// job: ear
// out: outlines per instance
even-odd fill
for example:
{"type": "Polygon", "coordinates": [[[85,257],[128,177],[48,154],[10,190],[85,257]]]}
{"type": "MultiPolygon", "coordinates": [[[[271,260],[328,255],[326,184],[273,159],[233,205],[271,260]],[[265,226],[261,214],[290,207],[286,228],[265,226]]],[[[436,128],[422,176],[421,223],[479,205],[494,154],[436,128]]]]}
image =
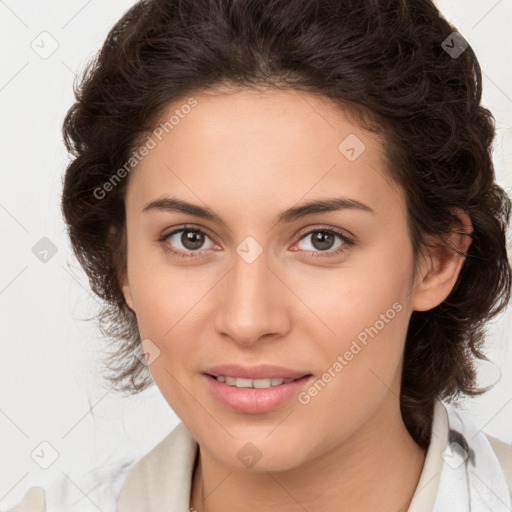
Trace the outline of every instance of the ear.
{"type": "Polygon", "coordinates": [[[135,311],[134,306],[133,300],[131,292],[131,288],[128,280],[127,271],[125,270],[119,280],[120,282],[121,289],[126,302],[129,308],[133,311],[135,311]]]}
{"type": "Polygon", "coordinates": [[[109,226],[107,234],[107,244],[111,249],[115,267],[117,271],[117,282],[120,287],[126,303],[131,310],[134,311],[134,305],[127,273],[127,256],[126,258],[127,244],[126,229],[125,225],[121,230],[113,224],[109,226]]]}
{"type": "Polygon", "coordinates": [[[470,235],[473,231],[473,227],[469,215],[457,208],[456,213],[459,219],[462,229],[455,228],[452,232],[449,240],[452,248],[435,247],[428,249],[423,258],[416,282],[413,294],[412,309],[418,311],[424,311],[432,309],[442,303],[448,296],[454,287],[463,264],[472,239],[470,235]]]}

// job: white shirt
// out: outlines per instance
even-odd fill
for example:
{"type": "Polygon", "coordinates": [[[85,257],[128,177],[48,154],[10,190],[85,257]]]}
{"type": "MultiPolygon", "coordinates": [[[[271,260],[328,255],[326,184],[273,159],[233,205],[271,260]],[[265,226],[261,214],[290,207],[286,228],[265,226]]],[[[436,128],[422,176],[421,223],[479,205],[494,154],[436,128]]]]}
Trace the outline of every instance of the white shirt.
{"type": "MultiPolygon", "coordinates": [[[[86,496],[65,479],[60,480],[45,490],[39,487],[31,487],[20,504],[6,512],[97,512],[99,508],[103,512],[188,512],[192,480],[192,476],[198,445],[184,425],[180,424],[148,453],[138,460],[125,459],[108,468],[103,468],[100,473],[89,475],[89,484],[81,484],[86,496]]],[[[431,441],[427,451],[425,462],[408,512],[456,512],[460,511],[497,512],[512,510],[512,446],[477,431],[467,416],[455,406],[435,401],[431,441]]]]}

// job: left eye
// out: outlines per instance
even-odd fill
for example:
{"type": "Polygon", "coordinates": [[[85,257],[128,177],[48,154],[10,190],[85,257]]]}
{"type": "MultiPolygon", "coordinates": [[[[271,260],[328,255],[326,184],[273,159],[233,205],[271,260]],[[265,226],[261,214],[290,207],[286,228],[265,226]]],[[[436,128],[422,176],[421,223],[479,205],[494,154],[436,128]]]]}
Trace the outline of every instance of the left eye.
{"type": "Polygon", "coordinates": [[[304,248],[304,250],[326,252],[332,249],[337,253],[336,249],[344,246],[349,245],[349,240],[342,234],[330,229],[318,229],[311,231],[302,236],[298,243],[305,240],[310,239],[309,247],[304,248]],[[334,245],[337,237],[339,241],[338,245],[334,245]]]}

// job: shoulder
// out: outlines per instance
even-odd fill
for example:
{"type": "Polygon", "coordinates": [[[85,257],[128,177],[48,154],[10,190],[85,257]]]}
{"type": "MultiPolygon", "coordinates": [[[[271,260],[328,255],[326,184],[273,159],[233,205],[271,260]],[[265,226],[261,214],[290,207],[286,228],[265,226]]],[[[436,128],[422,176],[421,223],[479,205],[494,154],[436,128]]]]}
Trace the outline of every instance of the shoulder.
{"type": "Polygon", "coordinates": [[[196,443],[183,423],[180,423],[155,446],[135,463],[129,474],[146,472],[149,473],[158,473],[163,464],[170,463],[173,467],[175,462],[177,462],[190,459],[191,455],[195,455],[195,451],[196,443]]]}
{"type": "Polygon", "coordinates": [[[127,481],[134,478],[142,477],[146,480],[151,478],[160,479],[164,468],[171,471],[183,469],[183,465],[192,460],[195,455],[197,443],[191,435],[183,423],[180,422],[174,429],[155,446],[138,460],[134,465],[128,476],[127,481]]]}
{"type": "Polygon", "coordinates": [[[475,425],[470,408],[462,402],[443,403],[448,415],[450,431],[448,441],[450,443],[455,442],[459,444],[463,443],[463,448],[467,450],[472,469],[468,474],[468,478],[474,481],[474,485],[480,489],[476,494],[484,499],[499,499],[503,503],[510,500],[512,505],[512,445],[490,435],[475,425]],[[487,480],[492,479],[493,483],[493,496],[489,496],[489,487],[475,472],[485,475],[487,480]],[[457,435],[461,439],[455,439],[452,435],[457,435]],[[474,457],[478,454],[478,464],[474,457]]]}
{"type": "Polygon", "coordinates": [[[179,423],[167,436],[137,462],[129,473],[121,489],[117,503],[119,512],[133,512],[143,510],[187,510],[190,493],[192,473],[198,445],[183,423],[179,423]]]}
{"type": "Polygon", "coordinates": [[[45,493],[43,487],[31,487],[25,494],[21,502],[14,507],[7,510],[4,512],[46,512],[45,497],[45,493]]]}
{"type": "Polygon", "coordinates": [[[509,491],[512,497],[512,445],[504,442],[488,434],[485,434],[499,462],[508,485],[509,491]]]}
{"type": "Polygon", "coordinates": [[[116,502],[118,494],[127,474],[136,462],[135,458],[125,458],[90,469],[85,473],[78,474],[74,473],[70,475],[64,473],[61,477],[51,480],[46,484],[34,486],[28,489],[20,502],[10,509],[1,509],[1,512],[65,512],[71,510],[79,512],[97,512],[99,507],[102,512],[116,512],[116,502]]]}
{"type": "Polygon", "coordinates": [[[65,475],[55,480],[50,481],[49,485],[34,486],[27,490],[21,501],[11,508],[7,509],[1,508],[0,512],[96,512],[117,512],[120,504],[122,510],[145,510],[147,491],[157,499],[164,500],[162,493],[179,494],[189,492],[190,476],[196,452],[197,444],[183,424],[179,423],[170,433],[148,452],[139,456],[120,459],[108,464],[103,464],[80,475],[65,475]],[[142,508],[136,508],[142,498],[142,508]],[[174,482],[171,490],[168,481],[174,482]]]}

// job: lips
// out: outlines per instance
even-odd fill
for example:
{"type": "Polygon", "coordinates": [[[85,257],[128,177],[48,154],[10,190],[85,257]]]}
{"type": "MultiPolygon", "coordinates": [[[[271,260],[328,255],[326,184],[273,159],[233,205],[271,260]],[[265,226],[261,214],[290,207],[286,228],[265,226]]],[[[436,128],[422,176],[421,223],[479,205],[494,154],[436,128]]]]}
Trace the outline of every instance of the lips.
{"type": "Polygon", "coordinates": [[[211,367],[205,370],[204,374],[216,377],[220,376],[255,380],[260,379],[291,379],[295,380],[311,374],[306,371],[299,370],[273,365],[268,365],[264,364],[253,366],[245,366],[233,364],[228,364],[224,365],[219,365],[211,367]]]}
{"type": "MultiPolygon", "coordinates": [[[[223,407],[241,414],[266,414],[293,400],[314,378],[311,374],[302,377],[292,381],[269,387],[241,387],[230,385],[217,379],[210,374],[202,374],[202,381],[213,398],[223,407]]],[[[262,375],[262,370],[249,369],[245,369],[252,375],[262,375]]],[[[263,374],[271,372],[276,375],[276,366],[271,369],[267,366],[263,374]]],[[[292,371],[288,369],[285,374],[297,375],[302,372],[292,371]]],[[[268,384],[269,379],[260,379],[259,382],[268,384]]],[[[227,367],[223,367],[221,371],[226,371],[227,367]]],[[[240,372],[239,367],[233,371],[240,372]]],[[[252,382],[258,382],[258,378],[252,382]]],[[[279,370],[282,375],[283,369],[279,370]]]]}

